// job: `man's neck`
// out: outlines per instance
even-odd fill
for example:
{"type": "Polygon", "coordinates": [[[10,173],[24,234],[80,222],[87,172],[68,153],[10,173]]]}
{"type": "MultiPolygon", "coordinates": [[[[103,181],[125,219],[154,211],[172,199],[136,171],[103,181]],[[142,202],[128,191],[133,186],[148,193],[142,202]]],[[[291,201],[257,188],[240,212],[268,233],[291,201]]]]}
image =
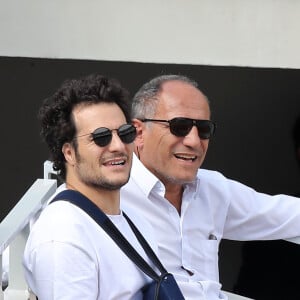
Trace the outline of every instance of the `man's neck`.
{"type": "Polygon", "coordinates": [[[165,186],[165,197],[177,210],[180,215],[181,212],[181,208],[183,191],[183,187],[182,185],[168,184],[166,185],[165,186]]]}
{"type": "Polygon", "coordinates": [[[120,190],[116,190],[110,191],[112,190],[99,189],[92,187],[87,186],[81,183],[75,182],[71,180],[67,181],[66,182],[66,187],[69,189],[75,190],[79,192],[85,196],[100,208],[105,214],[110,215],[116,215],[120,214],[120,190]]]}

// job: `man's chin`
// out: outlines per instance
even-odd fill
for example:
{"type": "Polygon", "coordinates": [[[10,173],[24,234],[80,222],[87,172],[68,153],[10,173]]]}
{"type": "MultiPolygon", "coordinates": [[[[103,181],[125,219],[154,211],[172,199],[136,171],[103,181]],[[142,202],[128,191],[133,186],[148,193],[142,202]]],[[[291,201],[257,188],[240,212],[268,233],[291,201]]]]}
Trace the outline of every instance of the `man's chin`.
{"type": "Polygon", "coordinates": [[[123,180],[111,182],[103,182],[102,184],[103,188],[107,189],[108,190],[118,190],[122,188],[129,180],[129,176],[126,180],[123,180]]]}
{"type": "Polygon", "coordinates": [[[177,185],[181,185],[194,182],[196,177],[196,173],[195,176],[173,176],[165,177],[163,182],[165,183],[177,185]]]}
{"type": "Polygon", "coordinates": [[[107,190],[111,191],[120,190],[129,180],[129,176],[128,178],[121,180],[117,180],[113,181],[105,180],[107,181],[102,180],[99,182],[90,182],[89,185],[97,189],[103,190],[107,190]]]}
{"type": "Polygon", "coordinates": [[[114,191],[119,190],[127,183],[102,183],[101,185],[97,185],[97,188],[101,190],[114,191]]]}
{"type": "Polygon", "coordinates": [[[194,182],[195,178],[196,178],[198,169],[194,170],[194,169],[192,170],[181,170],[178,172],[174,174],[174,176],[178,182],[185,183],[189,183],[194,182]]]}

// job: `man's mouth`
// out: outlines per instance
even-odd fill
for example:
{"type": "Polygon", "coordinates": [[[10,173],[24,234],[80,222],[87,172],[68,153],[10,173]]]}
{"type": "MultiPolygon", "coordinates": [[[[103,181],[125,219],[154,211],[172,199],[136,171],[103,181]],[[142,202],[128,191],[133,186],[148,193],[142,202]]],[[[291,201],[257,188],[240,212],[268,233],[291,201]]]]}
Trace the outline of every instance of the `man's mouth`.
{"type": "Polygon", "coordinates": [[[179,159],[187,161],[192,161],[192,162],[196,160],[197,158],[198,157],[194,155],[190,156],[192,155],[178,154],[174,154],[174,156],[178,159],[179,159]]]}
{"type": "Polygon", "coordinates": [[[113,159],[115,160],[111,160],[104,162],[105,167],[106,166],[118,166],[125,165],[126,161],[125,159],[113,159]]]}

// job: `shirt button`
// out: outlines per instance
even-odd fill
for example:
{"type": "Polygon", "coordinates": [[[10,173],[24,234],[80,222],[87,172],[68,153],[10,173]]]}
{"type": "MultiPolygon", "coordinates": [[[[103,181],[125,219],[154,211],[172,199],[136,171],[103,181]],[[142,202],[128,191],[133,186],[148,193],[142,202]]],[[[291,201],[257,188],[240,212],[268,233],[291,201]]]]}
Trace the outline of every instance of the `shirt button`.
{"type": "Polygon", "coordinates": [[[195,274],[193,272],[189,270],[182,266],[180,267],[187,272],[190,276],[193,276],[195,274]]]}

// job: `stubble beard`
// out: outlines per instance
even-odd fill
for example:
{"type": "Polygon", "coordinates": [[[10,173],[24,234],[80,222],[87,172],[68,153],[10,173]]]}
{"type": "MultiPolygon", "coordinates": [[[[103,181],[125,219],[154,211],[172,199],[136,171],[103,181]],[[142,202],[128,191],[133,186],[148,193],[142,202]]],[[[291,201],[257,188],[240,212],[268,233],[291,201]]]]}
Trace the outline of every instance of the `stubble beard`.
{"type": "Polygon", "coordinates": [[[86,185],[90,187],[94,188],[98,190],[104,190],[113,191],[118,190],[123,186],[129,181],[129,174],[128,176],[125,180],[113,181],[112,181],[107,178],[103,176],[95,175],[88,174],[83,171],[85,170],[77,170],[77,173],[80,181],[86,185]]]}
{"type": "Polygon", "coordinates": [[[81,182],[87,186],[91,187],[98,190],[104,190],[113,191],[118,190],[123,186],[129,181],[130,173],[128,175],[126,179],[117,181],[113,181],[102,175],[97,174],[97,170],[93,169],[91,165],[84,160],[82,158],[77,151],[76,158],[77,162],[76,171],[78,178],[81,182]]]}
{"type": "Polygon", "coordinates": [[[196,178],[196,174],[195,173],[192,177],[192,179],[188,179],[182,178],[172,175],[160,170],[161,169],[154,169],[154,175],[158,178],[159,178],[162,183],[167,184],[182,185],[194,182],[196,178]]]}

